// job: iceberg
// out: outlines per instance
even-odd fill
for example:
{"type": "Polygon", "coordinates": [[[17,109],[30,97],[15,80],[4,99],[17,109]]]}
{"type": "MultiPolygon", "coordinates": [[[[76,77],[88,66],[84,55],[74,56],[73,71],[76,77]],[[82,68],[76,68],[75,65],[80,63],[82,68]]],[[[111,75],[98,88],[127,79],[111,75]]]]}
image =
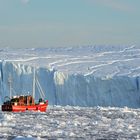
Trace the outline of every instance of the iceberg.
{"type": "MultiPolygon", "coordinates": [[[[7,49],[0,53],[1,62],[0,63],[0,103],[4,102],[4,97],[9,95],[9,80],[12,80],[12,95],[32,94],[33,73],[34,67],[36,71],[36,76],[44,92],[46,97],[49,101],[49,105],[61,105],[66,106],[66,105],[87,107],[100,106],[123,107],[125,106],[133,108],[140,108],[140,67],[139,63],[140,55],[140,49],[134,45],[132,46],[94,46],[62,48],[46,48],[24,49],[7,49]]],[[[40,99],[39,98],[39,92],[36,87],[36,100],[40,99]]]]}

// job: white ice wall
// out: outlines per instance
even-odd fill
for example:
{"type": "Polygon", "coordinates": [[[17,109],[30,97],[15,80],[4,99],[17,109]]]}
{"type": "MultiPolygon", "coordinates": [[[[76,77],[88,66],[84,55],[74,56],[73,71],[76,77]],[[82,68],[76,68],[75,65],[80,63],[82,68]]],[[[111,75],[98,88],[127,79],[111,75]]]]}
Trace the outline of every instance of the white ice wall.
{"type": "MultiPolygon", "coordinates": [[[[67,75],[63,85],[61,84],[57,84],[56,82],[56,87],[57,103],[60,104],[65,105],[70,104],[68,105],[88,106],[117,106],[121,107],[126,106],[135,108],[140,107],[140,89],[139,91],[140,83],[140,78],[138,77],[113,77],[109,79],[103,79],[98,77],[94,77],[93,75],[88,76],[78,75],[67,75]]],[[[64,77],[63,75],[62,78],[64,77]]]]}
{"type": "MultiPolygon", "coordinates": [[[[117,76],[115,78],[115,76],[111,78],[94,77],[94,75],[90,75],[86,76],[78,74],[71,74],[71,75],[56,71],[50,70],[46,68],[40,68],[36,69],[36,74],[44,92],[45,92],[46,97],[49,101],[49,104],[65,105],[84,106],[114,106],[121,107],[126,106],[136,108],[140,107],[140,77],[117,76]]],[[[7,62],[2,62],[0,66],[1,70],[0,79],[0,93],[2,98],[1,99],[3,100],[5,96],[9,94],[9,91],[8,78],[10,74],[12,77],[12,86],[14,90],[13,94],[19,93],[20,94],[29,93],[27,92],[32,93],[32,88],[33,68],[30,66],[7,62]]],[[[35,99],[39,98],[37,95],[35,99]]],[[[36,88],[36,90],[38,96],[38,92],[36,88]]]]}

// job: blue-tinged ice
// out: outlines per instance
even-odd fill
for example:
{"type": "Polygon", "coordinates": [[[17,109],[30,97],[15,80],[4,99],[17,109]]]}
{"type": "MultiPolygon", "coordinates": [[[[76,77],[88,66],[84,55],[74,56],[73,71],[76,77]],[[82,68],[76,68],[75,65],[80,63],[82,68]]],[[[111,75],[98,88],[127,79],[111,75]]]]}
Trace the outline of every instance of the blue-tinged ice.
{"type": "MultiPolygon", "coordinates": [[[[32,94],[33,80],[34,72],[35,67],[35,74],[40,84],[45,95],[45,98],[49,100],[49,105],[57,105],[88,106],[109,106],[122,107],[126,106],[134,108],[140,107],[140,51],[139,47],[134,46],[92,46],[82,47],[60,48],[49,48],[27,49],[7,49],[0,52],[0,60],[1,58],[0,67],[0,103],[4,102],[4,97],[9,95],[10,90],[9,85],[9,78],[11,81],[12,91],[12,95],[32,94]]],[[[36,86],[36,101],[40,98],[38,90],[36,86]]]]}

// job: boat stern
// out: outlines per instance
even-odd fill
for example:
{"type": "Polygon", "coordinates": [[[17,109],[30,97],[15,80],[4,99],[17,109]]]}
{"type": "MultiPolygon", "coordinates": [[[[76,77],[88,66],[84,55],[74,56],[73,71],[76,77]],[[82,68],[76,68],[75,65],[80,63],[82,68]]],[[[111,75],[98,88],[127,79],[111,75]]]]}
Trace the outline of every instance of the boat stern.
{"type": "Polygon", "coordinates": [[[9,105],[6,104],[2,105],[2,111],[12,111],[12,105],[9,105]]]}

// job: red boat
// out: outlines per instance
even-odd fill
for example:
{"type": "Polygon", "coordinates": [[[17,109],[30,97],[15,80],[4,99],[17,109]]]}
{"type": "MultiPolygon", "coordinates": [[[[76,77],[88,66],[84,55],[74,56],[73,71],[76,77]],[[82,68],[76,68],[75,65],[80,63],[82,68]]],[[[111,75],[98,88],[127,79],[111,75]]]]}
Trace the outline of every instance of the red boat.
{"type": "Polygon", "coordinates": [[[12,92],[11,92],[13,88],[11,86],[12,80],[11,75],[8,80],[9,84],[10,92],[10,99],[7,95],[5,98],[4,104],[2,106],[2,111],[9,111],[16,112],[33,111],[37,111],[46,112],[46,110],[48,106],[48,100],[43,100],[45,97],[45,95],[43,91],[39,82],[39,81],[35,75],[35,70],[34,68],[33,83],[32,96],[30,95],[14,96],[12,98],[12,92]],[[35,87],[36,85],[40,93],[41,98],[39,99],[38,103],[35,103],[34,99],[35,97],[35,89],[36,89],[35,87]]]}
{"type": "Polygon", "coordinates": [[[48,104],[48,100],[44,101],[40,98],[38,102],[39,103],[34,103],[34,101],[33,97],[29,95],[30,96],[15,96],[11,98],[13,99],[8,99],[10,98],[6,97],[6,100],[2,106],[2,111],[7,111],[18,112],[31,111],[35,111],[46,112],[46,111],[48,104]]]}

